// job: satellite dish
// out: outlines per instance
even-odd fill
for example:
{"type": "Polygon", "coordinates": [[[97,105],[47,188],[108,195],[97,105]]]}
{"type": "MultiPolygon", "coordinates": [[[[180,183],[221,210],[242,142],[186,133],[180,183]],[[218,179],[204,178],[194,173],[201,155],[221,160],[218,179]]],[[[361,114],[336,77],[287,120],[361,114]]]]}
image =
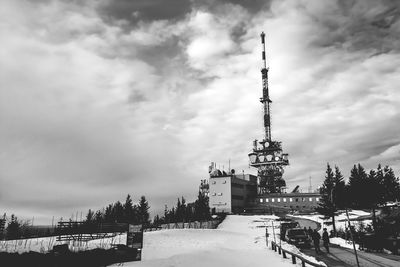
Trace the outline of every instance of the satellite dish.
{"type": "Polygon", "coordinates": [[[257,158],[257,154],[255,153],[250,153],[249,156],[250,161],[252,164],[256,163],[257,158]]]}

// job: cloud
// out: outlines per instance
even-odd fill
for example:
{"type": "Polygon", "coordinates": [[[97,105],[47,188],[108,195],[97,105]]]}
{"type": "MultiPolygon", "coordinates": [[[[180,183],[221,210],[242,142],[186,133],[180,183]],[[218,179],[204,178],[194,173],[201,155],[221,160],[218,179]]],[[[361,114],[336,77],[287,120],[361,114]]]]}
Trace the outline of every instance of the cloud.
{"type": "Polygon", "coordinates": [[[34,216],[47,223],[52,216],[67,217],[74,212],[102,206],[131,194],[136,198],[146,194],[154,212],[163,210],[165,204],[171,205],[181,194],[190,201],[195,197],[199,180],[207,177],[207,167],[210,161],[216,161],[221,168],[255,173],[248,166],[247,154],[250,150],[252,140],[263,138],[261,95],[261,49],[259,35],[261,31],[266,31],[270,92],[272,100],[272,137],[283,142],[283,150],[290,154],[291,165],[286,169],[285,178],[290,188],[298,184],[307,189],[310,175],[315,186],[322,182],[327,161],[338,166],[346,176],[352,165],[359,162],[367,168],[375,168],[380,163],[394,167],[397,175],[400,167],[396,154],[399,144],[399,92],[394,85],[399,84],[398,8],[389,2],[273,1],[267,3],[234,1],[190,3],[176,9],[158,1],[88,1],[83,4],[78,1],[6,1],[0,14],[2,26],[0,32],[3,48],[0,52],[2,75],[0,87],[0,189],[1,209],[28,217],[34,216]]]}
{"type": "Polygon", "coordinates": [[[98,7],[103,17],[110,20],[123,20],[131,22],[142,21],[142,20],[146,21],[170,19],[177,19],[181,18],[190,11],[191,5],[191,1],[181,0],[170,0],[166,2],[162,0],[137,0],[133,1],[129,0],[103,0],[98,7]]]}

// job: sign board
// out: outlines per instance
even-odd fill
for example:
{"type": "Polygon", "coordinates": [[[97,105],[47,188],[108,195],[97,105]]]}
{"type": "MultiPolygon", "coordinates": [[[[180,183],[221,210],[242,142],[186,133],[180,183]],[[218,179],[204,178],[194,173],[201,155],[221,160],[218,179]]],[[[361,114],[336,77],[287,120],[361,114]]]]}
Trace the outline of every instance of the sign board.
{"type": "Polygon", "coordinates": [[[127,246],[131,248],[135,248],[140,249],[143,247],[143,230],[142,225],[129,225],[127,236],[127,246]]]}

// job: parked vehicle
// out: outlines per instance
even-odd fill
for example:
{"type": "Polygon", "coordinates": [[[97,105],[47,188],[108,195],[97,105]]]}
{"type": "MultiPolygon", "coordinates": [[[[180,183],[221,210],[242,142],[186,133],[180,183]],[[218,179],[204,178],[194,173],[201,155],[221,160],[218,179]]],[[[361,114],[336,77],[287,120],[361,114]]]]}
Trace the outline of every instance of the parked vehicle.
{"type": "Polygon", "coordinates": [[[311,247],[311,239],[308,234],[304,229],[300,228],[291,228],[291,229],[286,230],[285,241],[298,247],[311,247]]]}
{"type": "Polygon", "coordinates": [[[299,223],[294,221],[289,221],[291,222],[287,222],[281,223],[280,228],[280,239],[285,241],[285,237],[287,229],[296,228],[300,227],[299,223]]]}

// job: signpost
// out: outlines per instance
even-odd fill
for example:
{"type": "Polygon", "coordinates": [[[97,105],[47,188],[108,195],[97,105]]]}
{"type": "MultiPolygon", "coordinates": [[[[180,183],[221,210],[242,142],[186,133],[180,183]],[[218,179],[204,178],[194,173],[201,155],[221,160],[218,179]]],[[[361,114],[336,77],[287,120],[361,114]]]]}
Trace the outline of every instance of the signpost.
{"type": "Polygon", "coordinates": [[[143,229],[142,225],[133,225],[129,224],[127,236],[127,241],[126,245],[131,248],[133,248],[137,250],[137,255],[136,260],[141,260],[141,253],[143,246],[143,229]]]}

